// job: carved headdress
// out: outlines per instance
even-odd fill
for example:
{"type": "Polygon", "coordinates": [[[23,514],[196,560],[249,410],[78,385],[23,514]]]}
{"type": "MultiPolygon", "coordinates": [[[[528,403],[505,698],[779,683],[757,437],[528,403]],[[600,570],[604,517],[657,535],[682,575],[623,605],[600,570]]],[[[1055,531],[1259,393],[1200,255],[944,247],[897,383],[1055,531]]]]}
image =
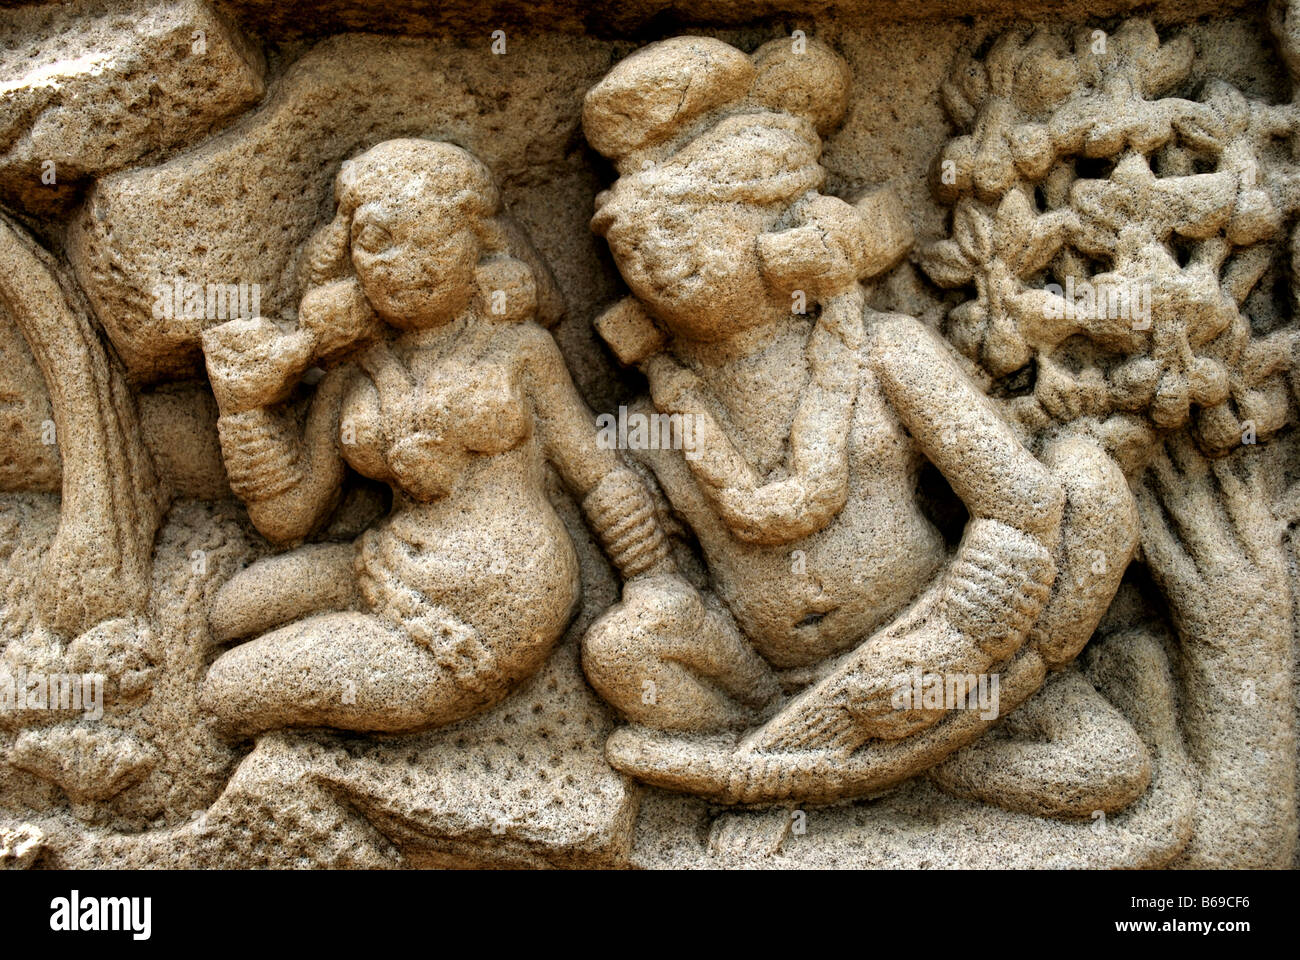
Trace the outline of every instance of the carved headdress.
{"type": "MultiPolygon", "coordinates": [[[[859,209],[819,192],[827,175],[820,163],[821,137],[838,123],[845,111],[851,79],[845,62],[825,45],[801,38],[771,41],[750,56],[719,40],[686,36],[650,45],[621,62],[585,96],[583,124],[591,145],[615,161],[619,180],[597,198],[593,230],[614,237],[612,231],[647,232],[638,216],[667,204],[686,208],[681,215],[689,219],[696,205],[736,203],[767,210],[770,215],[751,248],[731,247],[738,275],[760,276],[770,295],[816,298],[822,306],[807,347],[811,380],[793,422],[785,477],[766,482],[706,413],[705,386],[658,351],[665,342],[639,305],[620,306],[597,321],[597,327],[623,361],[645,363],[657,405],[666,412],[693,414],[707,437],[702,454],[690,464],[704,491],[735,535],[746,540],[770,543],[789,542],[824,527],[846,502],[848,483],[846,439],[859,379],[864,297],[858,280],[872,267],[870,234],[859,209]],[[670,380],[680,386],[674,390],[654,389],[670,380]]],[[[747,303],[732,311],[745,316],[747,303]]]]}
{"type": "Polygon", "coordinates": [[[592,229],[602,234],[627,210],[636,206],[633,198],[651,193],[656,200],[681,203],[738,202],[771,207],[781,212],[778,230],[759,238],[757,250],[765,276],[776,288],[801,289],[813,297],[833,296],[882,264],[862,212],[839,200],[818,194],[827,176],[820,162],[823,136],[835,128],[846,111],[851,79],[846,62],[826,45],[803,37],[772,40],[749,56],[718,39],[681,36],[652,44],[623,60],[585,96],[582,124],[591,145],[614,161],[620,175],[615,185],[597,197],[592,229]]]}
{"type": "Polygon", "coordinates": [[[825,45],[813,40],[774,40],[761,47],[752,57],[717,39],[696,37],[679,37],[652,44],[623,60],[586,95],[582,120],[587,138],[594,148],[615,161],[621,175],[642,169],[648,162],[657,164],[697,138],[729,135],[719,124],[728,117],[758,114],[780,114],[809,124],[805,136],[816,154],[820,152],[819,135],[827,133],[843,118],[851,80],[846,63],[825,45]]]}

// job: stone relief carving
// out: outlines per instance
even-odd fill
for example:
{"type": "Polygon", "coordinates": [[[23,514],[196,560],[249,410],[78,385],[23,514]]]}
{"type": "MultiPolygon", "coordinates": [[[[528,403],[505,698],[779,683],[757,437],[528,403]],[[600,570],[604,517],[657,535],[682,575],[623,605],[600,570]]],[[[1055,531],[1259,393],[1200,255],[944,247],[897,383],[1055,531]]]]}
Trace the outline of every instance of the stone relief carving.
{"type": "Polygon", "coordinates": [[[896,81],[869,72],[881,39],[848,21],[822,31],[747,28],[633,44],[536,38],[516,63],[446,40],[351,34],[273,44],[220,4],[142,2],[8,14],[21,41],[3,57],[10,122],[0,130],[0,343],[4,348],[0,529],[0,864],[7,866],[1293,866],[1297,855],[1295,370],[1296,16],[1286,3],[1188,26],[1142,19],[1026,25],[989,20],[947,29],[940,63],[896,81]],[[921,141],[872,106],[894,83],[930,112],[921,141]],[[1216,38],[1251,61],[1238,72],[1209,49],[1216,38]],[[147,106],[135,103],[147,72],[164,77],[147,106]]]}
{"type": "MultiPolygon", "coordinates": [[[[204,351],[219,410],[218,428],[231,484],[258,530],[274,543],[293,543],[318,528],[337,499],[345,465],[393,488],[393,511],[352,545],[314,545],[258,561],[222,586],[209,615],[220,642],[279,627],[222,655],[213,663],[200,696],[203,704],[231,727],[247,734],[283,726],[325,726],[364,731],[406,731],[448,723],[495,703],[540,666],[570,621],[580,588],[577,560],[567,532],[546,496],[543,465],[549,461],[576,493],[613,563],[626,578],[676,578],[648,491],[614,451],[595,447],[594,417],[575,390],[552,337],[537,323],[557,321],[560,302],[549,273],[518,228],[500,216],[500,198],[487,170],[460,147],[423,140],[390,140],[345,163],[338,177],[336,217],[309,241],[307,289],[290,333],[263,318],[228,321],[203,332],[204,351]],[[356,362],[333,367],[318,381],[301,427],[282,405],[306,368],[344,353],[356,362]]],[[[627,600],[634,610],[656,606],[657,584],[627,600]]]]}
{"type": "MultiPolygon", "coordinates": [[[[648,728],[710,732],[734,719],[689,672],[730,690],[795,693],[755,718],[735,745],[620,730],[608,746],[612,764],[651,782],[745,803],[857,797],[928,769],[991,725],[999,710],[952,712],[895,702],[899,676],[979,676],[1004,665],[1006,706],[1017,705],[1081,650],[1109,603],[1136,541],[1136,514],[1122,474],[1093,443],[1063,434],[1036,460],[928,328],[907,316],[865,311],[859,277],[884,265],[865,254],[887,243],[850,204],[822,194],[817,125],[831,127],[843,111],[844,64],[815,42],[800,55],[778,40],[747,57],[719,41],[681,40],[647,48],[622,62],[584,101],[584,126],[591,142],[614,155],[622,176],[599,202],[594,227],[605,234],[628,286],[673,338],[666,350],[615,348],[643,365],[656,411],[695,420],[697,456],[661,450],[651,464],[669,499],[696,533],[727,612],[726,643],[755,649],[763,658],[664,644],[661,668],[650,658],[657,639],[602,620],[584,640],[584,662],[593,685],[626,715],[648,728]],[[953,558],[916,503],[916,471],[923,456],[935,465],[966,505],[971,519],[953,558]],[[627,92],[647,89],[683,103],[665,121],[653,101],[626,105],[627,92]],[[790,313],[790,301],[813,296],[816,320],[790,313]],[[639,690],[649,674],[659,696],[646,705],[639,690]],[[1107,571],[1089,583],[1094,553],[1103,556],[1107,571]],[[772,427],[789,421],[788,438],[772,427]]],[[[1082,755],[1076,813],[1122,808],[1147,786],[1145,749],[1123,719],[1093,708],[1079,711],[1078,722],[1100,721],[1092,736],[1116,739],[1115,753],[1090,772],[1082,755]]],[[[1027,770],[1024,787],[1007,786],[1009,803],[1041,809],[1060,805],[1061,784],[1043,785],[1027,770]]],[[[648,314],[608,324],[610,334],[658,347],[653,335],[626,331],[648,314]]],[[[1086,683],[1050,684],[1042,696],[1088,696],[1086,683]]]]}

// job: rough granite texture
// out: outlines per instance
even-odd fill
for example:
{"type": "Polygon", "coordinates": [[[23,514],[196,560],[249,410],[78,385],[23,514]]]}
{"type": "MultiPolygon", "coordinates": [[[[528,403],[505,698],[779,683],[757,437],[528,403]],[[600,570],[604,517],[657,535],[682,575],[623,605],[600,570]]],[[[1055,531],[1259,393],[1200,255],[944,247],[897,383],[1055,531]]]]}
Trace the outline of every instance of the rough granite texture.
{"type": "Polygon", "coordinates": [[[1300,208],[1300,3],[737,0],[512,3],[213,0],[1,1],[0,27],[0,868],[997,868],[1294,868],[1297,852],[1300,594],[1296,223],[1300,208]]]}

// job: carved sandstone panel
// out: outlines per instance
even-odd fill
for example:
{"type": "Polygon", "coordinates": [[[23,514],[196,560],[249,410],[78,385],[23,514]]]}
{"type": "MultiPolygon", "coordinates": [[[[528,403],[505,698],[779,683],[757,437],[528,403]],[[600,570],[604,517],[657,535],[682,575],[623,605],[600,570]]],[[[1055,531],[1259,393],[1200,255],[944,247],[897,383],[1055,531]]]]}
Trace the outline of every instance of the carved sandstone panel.
{"type": "Polygon", "coordinates": [[[5,11],[0,159],[0,489],[0,865],[7,867],[1166,867],[1284,867],[1296,864],[1296,417],[1297,15],[1288,4],[1026,5],[1010,23],[999,4],[711,4],[509,7],[492,23],[475,4],[101,1],[5,11]]]}

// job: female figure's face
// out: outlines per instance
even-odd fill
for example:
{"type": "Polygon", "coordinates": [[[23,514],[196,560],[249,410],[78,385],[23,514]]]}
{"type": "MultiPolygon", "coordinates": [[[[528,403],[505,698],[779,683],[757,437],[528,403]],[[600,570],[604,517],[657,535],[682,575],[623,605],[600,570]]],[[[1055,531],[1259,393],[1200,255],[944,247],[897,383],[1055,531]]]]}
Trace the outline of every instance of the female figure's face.
{"type": "Polygon", "coordinates": [[[353,216],[351,231],[351,254],[356,273],[369,302],[384,321],[400,329],[419,329],[441,325],[461,314],[473,299],[475,270],[480,258],[480,241],[470,226],[450,206],[435,199],[396,197],[391,193],[360,205],[353,216]]]}

